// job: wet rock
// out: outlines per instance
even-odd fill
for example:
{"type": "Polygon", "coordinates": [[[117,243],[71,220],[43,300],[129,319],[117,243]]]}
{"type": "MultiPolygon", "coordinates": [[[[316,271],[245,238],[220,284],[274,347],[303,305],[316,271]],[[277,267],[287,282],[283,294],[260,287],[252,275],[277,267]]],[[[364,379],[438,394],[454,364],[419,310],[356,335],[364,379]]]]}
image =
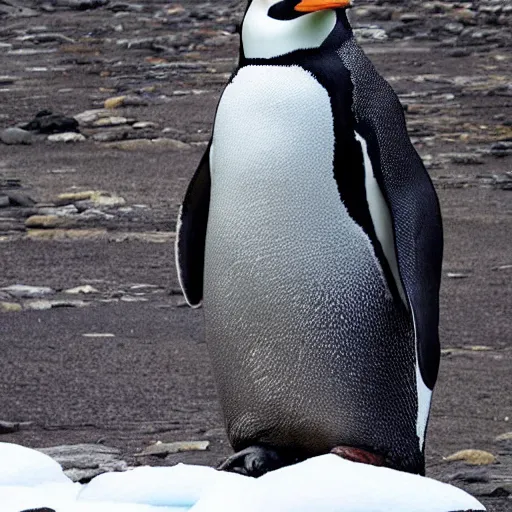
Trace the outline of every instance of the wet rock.
{"type": "Polygon", "coordinates": [[[33,140],[32,134],[28,131],[20,128],[12,127],[0,131],[0,139],[3,143],[8,145],[25,144],[31,144],[33,140]]]}
{"type": "Polygon", "coordinates": [[[55,292],[52,288],[46,287],[41,287],[17,284],[6,287],[1,288],[2,291],[7,292],[11,296],[17,298],[36,298],[54,294],[55,292]]]}
{"type": "Polygon", "coordinates": [[[85,136],[79,133],[73,132],[67,132],[63,133],[55,134],[48,136],[48,141],[53,142],[62,142],[67,143],[82,142],[86,140],[85,136]]]}
{"type": "Polygon", "coordinates": [[[126,462],[120,459],[120,450],[110,447],[97,444],[79,444],[77,445],[65,445],[48,448],[41,448],[40,451],[51,457],[59,463],[63,468],[65,474],[74,481],[84,483],[96,476],[105,472],[120,471],[125,471],[129,468],[126,462]]]}
{"type": "Polygon", "coordinates": [[[159,441],[145,449],[140,453],[134,455],[138,457],[147,456],[155,456],[164,457],[170,454],[174,454],[189,451],[206,451],[211,443],[208,441],[187,441],[168,443],[164,443],[159,441]]]}
{"type": "Polygon", "coordinates": [[[470,465],[487,465],[492,464],[496,461],[496,457],[492,454],[488,452],[482,450],[466,449],[457,452],[443,459],[449,462],[462,461],[470,465]]]}
{"type": "Polygon", "coordinates": [[[43,110],[36,114],[35,118],[25,125],[20,127],[26,130],[43,134],[53,134],[71,132],[78,132],[78,123],[76,119],[59,114],[55,114],[51,111],[47,110],[43,110]]]}

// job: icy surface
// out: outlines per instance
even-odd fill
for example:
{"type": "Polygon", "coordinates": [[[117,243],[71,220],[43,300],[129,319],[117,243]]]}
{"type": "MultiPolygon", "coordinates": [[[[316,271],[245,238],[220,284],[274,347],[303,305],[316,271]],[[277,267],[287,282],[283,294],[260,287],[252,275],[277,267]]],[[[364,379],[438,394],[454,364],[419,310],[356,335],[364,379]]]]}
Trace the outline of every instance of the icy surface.
{"type": "Polygon", "coordinates": [[[431,479],[344,460],[334,455],[324,455],[265,475],[258,479],[220,472],[208,467],[179,464],[172,467],[143,467],[122,473],[109,473],[98,476],[86,485],[76,484],[67,478],[58,464],[47,456],[36,451],[12,444],[0,443],[0,500],[2,512],[16,512],[45,506],[59,512],[187,512],[315,512],[447,512],[485,509],[479,502],[460,489],[431,479]]]}

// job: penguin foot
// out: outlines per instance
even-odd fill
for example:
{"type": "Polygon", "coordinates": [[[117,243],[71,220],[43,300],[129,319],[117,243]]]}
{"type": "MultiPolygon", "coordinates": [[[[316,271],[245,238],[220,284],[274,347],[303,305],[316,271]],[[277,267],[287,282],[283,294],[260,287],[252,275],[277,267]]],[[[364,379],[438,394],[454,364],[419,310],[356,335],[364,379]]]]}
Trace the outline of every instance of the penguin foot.
{"type": "Polygon", "coordinates": [[[260,446],[251,446],[232,455],[219,465],[217,469],[223,471],[238,473],[246,476],[257,477],[261,476],[266,473],[294,463],[296,460],[290,457],[286,456],[271,448],[260,446]]]}
{"type": "Polygon", "coordinates": [[[351,461],[377,466],[385,466],[385,458],[381,455],[370,452],[363,449],[353,447],[345,446],[336,446],[329,452],[351,461]]]}

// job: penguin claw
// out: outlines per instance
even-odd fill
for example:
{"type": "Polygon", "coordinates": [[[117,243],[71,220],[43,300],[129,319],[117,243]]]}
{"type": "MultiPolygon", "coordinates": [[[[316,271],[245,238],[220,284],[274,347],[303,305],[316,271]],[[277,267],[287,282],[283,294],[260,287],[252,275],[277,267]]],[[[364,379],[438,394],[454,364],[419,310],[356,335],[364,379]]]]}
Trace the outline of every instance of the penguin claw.
{"type": "Polygon", "coordinates": [[[258,477],[270,471],[275,470],[294,462],[288,458],[283,456],[273,449],[267,447],[257,446],[251,446],[232,455],[219,465],[217,469],[223,471],[233,472],[247,476],[258,477]]]}

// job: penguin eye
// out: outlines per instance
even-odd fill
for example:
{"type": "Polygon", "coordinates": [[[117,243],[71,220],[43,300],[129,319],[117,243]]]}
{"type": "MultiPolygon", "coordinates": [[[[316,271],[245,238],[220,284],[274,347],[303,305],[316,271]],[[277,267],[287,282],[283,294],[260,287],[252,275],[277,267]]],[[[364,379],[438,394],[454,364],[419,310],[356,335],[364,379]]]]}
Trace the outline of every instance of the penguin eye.
{"type": "Polygon", "coordinates": [[[292,20],[297,18],[305,14],[294,10],[294,8],[301,0],[283,0],[270,7],[268,12],[268,16],[274,19],[282,21],[292,20]]]}

